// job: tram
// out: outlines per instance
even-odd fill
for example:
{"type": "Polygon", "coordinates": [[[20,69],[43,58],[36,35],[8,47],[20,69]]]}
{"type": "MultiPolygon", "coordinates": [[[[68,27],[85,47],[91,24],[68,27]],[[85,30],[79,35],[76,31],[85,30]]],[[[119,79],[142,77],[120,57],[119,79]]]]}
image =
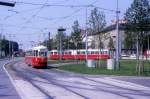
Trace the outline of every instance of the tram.
{"type": "Polygon", "coordinates": [[[25,63],[29,65],[30,66],[37,68],[43,68],[47,67],[47,51],[48,51],[47,47],[41,45],[41,46],[34,47],[26,51],[25,58],[25,63]]]}
{"type": "Polygon", "coordinates": [[[150,58],[150,50],[145,50],[144,52],[144,56],[147,58],[150,58]]]}
{"type": "MultiPolygon", "coordinates": [[[[61,55],[60,52],[57,50],[51,50],[49,53],[48,58],[52,60],[57,60],[61,58],[61,59],[66,60],[85,60],[86,58],[86,51],[85,49],[82,49],[78,50],[66,50],[62,51],[61,55]]],[[[98,49],[88,49],[88,51],[87,58],[90,59],[97,60],[102,59],[106,60],[104,59],[108,59],[110,58],[110,54],[108,49],[100,49],[102,50],[98,49]]]]}

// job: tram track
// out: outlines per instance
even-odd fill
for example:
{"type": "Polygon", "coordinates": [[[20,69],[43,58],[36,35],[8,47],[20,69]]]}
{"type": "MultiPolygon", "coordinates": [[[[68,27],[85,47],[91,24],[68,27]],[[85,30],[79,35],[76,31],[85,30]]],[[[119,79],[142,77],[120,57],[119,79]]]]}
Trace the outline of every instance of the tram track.
{"type": "MultiPolygon", "coordinates": [[[[107,93],[115,95],[117,95],[117,97],[121,97],[131,99],[135,99],[130,96],[126,94],[128,93],[132,93],[146,96],[150,97],[150,93],[148,92],[143,91],[143,87],[142,89],[132,89],[132,87],[126,88],[126,86],[120,84],[119,86],[115,84],[110,84],[113,82],[107,82],[108,80],[103,77],[99,78],[97,77],[93,79],[93,77],[85,77],[85,75],[76,74],[72,73],[65,72],[54,69],[35,69],[31,67],[29,67],[23,62],[17,61],[13,63],[12,62],[11,66],[7,66],[7,70],[8,69],[14,72],[15,76],[19,76],[14,79],[21,79],[25,80],[29,82],[47,97],[47,99],[60,99],[60,98],[55,96],[59,96],[61,94],[66,93],[70,94],[67,96],[75,96],[79,98],[72,98],[75,99],[92,99],[94,98],[90,98],[96,96],[89,96],[89,95],[85,93],[80,93],[80,89],[81,91],[82,92],[86,92],[88,91],[92,93],[93,95],[93,92],[96,92],[97,94],[102,92],[106,94],[107,93]],[[55,94],[58,93],[60,94],[55,94]]],[[[70,99],[70,97],[68,98],[61,98],[63,99],[70,99]]],[[[99,99],[96,97],[94,99],[99,99]]],[[[114,80],[113,83],[115,83],[114,80]]],[[[107,95],[106,96],[107,98],[107,95]]]]}
{"type": "Polygon", "coordinates": [[[9,64],[9,68],[14,72],[18,74],[17,76],[19,76],[19,78],[22,78],[30,83],[35,87],[47,97],[47,99],[53,99],[53,97],[51,96],[44,90],[40,87],[33,83],[31,78],[27,77],[27,76],[24,72],[20,71],[14,67],[14,64],[18,62],[19,61],[14,61],[16,62],[11,62],[13,63],[9,64]],[[10,67],[10,65],[11,65],[11,66],[10,67]]]}
{"type": "MultiPolygon", "coordinates": [[[[75,77],[79,77],[84,80],[93,82],[101,84],[108,86],[111,86],[113,88],[117,88],[127,90],[133,91],[135,93],[140,90],[129,89],[127,88],[123,88],[119,86],[106,83],[102,81],[101,83],[101,81],[97,81],[86,77],[83,75],[77,74],[73,76],[75,77]]],[[[116,94],[116,92],[117,92],[119,96],[123,97],[127,97],[129,99],[134,99],[126,95],[124,95],[118,91],[112,92],[99,87],[96,89],[100,91],[108,92],[116,94]]],[[[70,90],[71,89],[66,88],[58,83],[56,84],[56,81],[55,84],[66,89],[73,92],[74,94],[74,91],[70,90]]],[[[84,97],[86,99],[91,99],[85,96],[75,92],[75,93],[79,95],[80,96],[84,97]]],[[[150,96],[150,93],[146,93],[141,91],[141,94],[144,94],[150,96]]],[[[91,84],[90,86],[97,87],[97,86],[91,84]]],[[[49,72],[45,72],[45,71],[43,72],[47,73],[48,76],[49,74],[49,72]]],[[[59,72],[59,73],[61,72],[56,70],[55,72],[59,72]]],[[[52,79],[47,78],[50,80],[52,79]]],[[[67,76],[69,75],[64,75],[67,76]]]]}
{"type": "Polygon", "coordinates": [[[53,80],[53,76],[52,78],[50,74],[49,76],[45,71],[46,70],[39,70],[41,69],[37,70],[32,68],[27,68],[29,69],[25,71],[28,71],[28,73],[32,74],[39,77],[43,79],[45,79],[50,83],[53,85],[58,86],[60,88],[62,88],[68,91],[81,97],[83,98],[81,99],[91,99],[81,94],[79,94],[79,93],[72,90],[56,82],[54,78],[53,80]],[[48,75],[48,76],[47,77],[47,75],[48,75]]]}
{"type": "Polygon", "coordinates": [[[48,97],[48,99],[53,99],[56,97],[54,96],[49,95],[48,91],[43,88],[39,85],[38,85],[34,82],[32,82],[36,80],[31,78],[33,77],[31,76],[35,76],[40,78],[43,79],[47,80],[48,82],[49,83],[56,86],[60,88],[62,88],[74,94],[80,96],[78,97],[82,97],[82,99],[89,99],[89,98],[82,95],[66,87],[62,87],[64,86],[60,84],[52,80],[55,80],[50,78],[52,77],[47,78],[49,77],[44,77],[48,74],[44,75],[46,74],[40,71],[42,70],[38,69],[35,69],[30,67],[26,67],[26,68],[18,66],[20,68],[18,68],[14,65],[18,62],[20,61],[17,61],[10,64],[12,65],[8,67],[14,72],[18,74],[17,75],[18,77],[23,79],[24,80],[28,81],[30,83],[40,91],[48,97]]]}

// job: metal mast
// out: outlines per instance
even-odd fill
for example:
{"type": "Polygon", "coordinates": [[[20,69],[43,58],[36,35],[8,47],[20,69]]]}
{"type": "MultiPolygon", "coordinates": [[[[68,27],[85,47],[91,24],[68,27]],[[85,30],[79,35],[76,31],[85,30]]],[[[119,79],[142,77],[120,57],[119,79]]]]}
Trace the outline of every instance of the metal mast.
{"type": "Polygon", "coordinates": [[[120,13],[118,5],[119,5],[118,0],[117,0],[117,4],[116,15],[116,34],[117,32],[116,39],[116,69],[119,69],[120,65],[119,63],[120,51],[120,43],[119,45],[120,40],[119,29],[119,13],[120,13]]]}

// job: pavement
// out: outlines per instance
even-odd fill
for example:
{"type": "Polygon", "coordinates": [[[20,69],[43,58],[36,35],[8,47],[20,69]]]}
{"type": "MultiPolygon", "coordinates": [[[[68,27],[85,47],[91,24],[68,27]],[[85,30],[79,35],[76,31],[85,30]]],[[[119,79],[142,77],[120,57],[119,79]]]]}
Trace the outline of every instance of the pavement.
{"type": "Polygon", "coordinates": [[[16,90],[10,80],[3,67],[3,65],[7,63],[9,60],[6,61],[5,59],[5,61],[1,59],[0,62],[0,99],[21,99],[17,92],[16,91],[16,90]]]}

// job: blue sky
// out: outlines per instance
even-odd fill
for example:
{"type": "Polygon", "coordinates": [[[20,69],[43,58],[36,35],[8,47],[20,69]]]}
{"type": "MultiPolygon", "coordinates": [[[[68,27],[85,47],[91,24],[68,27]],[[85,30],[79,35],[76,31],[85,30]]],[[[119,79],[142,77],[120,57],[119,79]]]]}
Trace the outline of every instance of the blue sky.
{"type": "MultiPolygon", "coordinates": [[[[97,6],[102,8],[115,10],[116,8],[116,1],[118,0],[12,0],[17,2],[14,8],[2,6],[0,6],[1,17],[0,18],[0,33],[1,33],[6,36],[7,39],[10,39],[16,41],[20,44],[23,44],[23,48],[31,47],[31,41],[33,41],[36,43],[43,40],[47,38],[48,34],[48,32],[51,32],[52,38],[57,32],[57,28],[61,26],[62,26],[67,29],[66,33],[69,34],[71,30],[72,25],[75,20],[79,20],[79,23],[82,28],[85,28],[85,13],[86,9],[84,8],[76,7],[58,7],[50,6],[34,5],[19,3],[21,2],[37,4],[45,4],[43,3],[54,5],[86,5],[94,3],[93,5],[97,6]],[[9,34],[11,34],[11,37],[9,37],[9,34]]],[[[127,8],[129,7],[133,0],[119,0],[119,8],[121,12],[120,17],[121,18],[122,18],[127,8]]],[[[103,10],[99,9],[100,10],[105,12],[107,24],[108,26],[111,22],[111,20],[115,19],[115,13],[113,12],[103,10]]],[[[94,8],[88,8],[88,18],[90,14],[90,11],[94,8]]],[[[1,1],[8,1],[6,0],[0,0],[1,1]]]]}

